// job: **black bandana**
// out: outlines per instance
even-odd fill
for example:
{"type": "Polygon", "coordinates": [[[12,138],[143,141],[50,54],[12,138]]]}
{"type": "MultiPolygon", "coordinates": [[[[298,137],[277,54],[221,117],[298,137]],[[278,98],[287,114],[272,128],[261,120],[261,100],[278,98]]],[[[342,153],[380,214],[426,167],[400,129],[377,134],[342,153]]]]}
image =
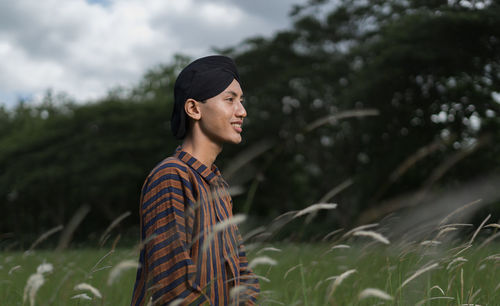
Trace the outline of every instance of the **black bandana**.
{"type": "Polygon", "coordinates": [[[229,86],[234,78],[241,84],[235,63],[230,57],[215,55],[198,59],[191,63],[182,70],[177,78],[174,89],[174,108],[172,113],[171,124],[172,132],[177,139],[184,139],[188,128],[188,120],[184,108],[185,101],[190,98],[198,101],[202,101],[216,96],[229,86]]]}

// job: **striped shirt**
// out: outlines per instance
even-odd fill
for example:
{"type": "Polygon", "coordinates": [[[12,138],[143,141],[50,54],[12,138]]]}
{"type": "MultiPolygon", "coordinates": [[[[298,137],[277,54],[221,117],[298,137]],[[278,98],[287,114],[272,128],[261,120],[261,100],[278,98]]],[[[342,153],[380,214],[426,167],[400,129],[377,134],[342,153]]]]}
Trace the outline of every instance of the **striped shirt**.
{"type": "Polygon", "coordinates": [[[242,304],[253,305],[260,290],[258,280],[248,266],[241,236],[236,225],[230,225],[214,231],[214,225],[232,217],[232,200],[227,190],[228,186],[215,165],[209,168],[186,152],[178,148],[173,156],[167,158],[157,165],[148,176],[143,186],[140,200],[141,240],[143,244],[139,258],[140,266],[138,270],[131,305],[145,305],[152,299],[154,305],[166,305],[173,301],[182,300],[182,305],[217,305],[242,304]]]}

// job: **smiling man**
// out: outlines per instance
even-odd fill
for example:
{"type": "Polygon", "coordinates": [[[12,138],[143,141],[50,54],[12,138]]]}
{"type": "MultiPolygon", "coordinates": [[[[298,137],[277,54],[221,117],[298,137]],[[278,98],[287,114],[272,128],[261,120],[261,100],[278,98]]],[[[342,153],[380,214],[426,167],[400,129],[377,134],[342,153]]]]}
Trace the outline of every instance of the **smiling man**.
{"type": "Polygon", "coordinates": [[[165,159],[151,171],[142,188],[140,207],[142,249],[140,255],[140,262],[131,305],[145,305],[151,301],[155,305],[166,305],[172,302],[184,305],[204,305],[255,304],[259,291],[259,282],[249,267],[239,231],[236,225],[229,225],[214,232],[214,225],[232,218],[232,200],[227,190],[227,186],[214,162],[225,143],[240,144],[243,121],[247,114],[243,104],[243,94],[237,69],[232,59],[224,56],[209,56],[197,60],[185,67],[176,80],[174,92],[175,100],[171,123],[174,136],[184,141],[174,155],[165,159]]]}

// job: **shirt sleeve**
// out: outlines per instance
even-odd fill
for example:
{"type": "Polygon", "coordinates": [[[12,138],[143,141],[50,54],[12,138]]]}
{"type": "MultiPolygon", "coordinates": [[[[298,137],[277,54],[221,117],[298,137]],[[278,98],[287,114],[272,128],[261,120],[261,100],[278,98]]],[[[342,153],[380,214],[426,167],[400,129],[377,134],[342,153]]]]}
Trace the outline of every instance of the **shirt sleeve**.
{"type": "Polygon", "coordinates": [[[246,290],[240,295],[240,300],[244,301],[245,305],[254,305],[257,303],[257,299],[260,292],[260,287],[258,279],[249,266],[248,260],[246,255],[245,248],[243,244],[243,240],[240,233],[238,233],[239,247],[239,258],[240,280],[240,285],[245,286],[246,290]]]}
{"type": "Polygon", "coordinates": [[[182,167],[176,168],[175,164],[152,174],[143,189],[141,204],[142,229],[145,239],[146,285],[148,289],[147,295],[152,297],[153,305],[164,305],[179,299],[183,300],[182,305],[189,304],[196,302],[196,304],[208,301],[207,297],[202,292],[200,287],[192,282],[196,269],[190,256],[190,247],[187,243],[193,223],[192,217],[186,214],[194,204],[192,188],[186,173],[182,171],[182,167]]]}

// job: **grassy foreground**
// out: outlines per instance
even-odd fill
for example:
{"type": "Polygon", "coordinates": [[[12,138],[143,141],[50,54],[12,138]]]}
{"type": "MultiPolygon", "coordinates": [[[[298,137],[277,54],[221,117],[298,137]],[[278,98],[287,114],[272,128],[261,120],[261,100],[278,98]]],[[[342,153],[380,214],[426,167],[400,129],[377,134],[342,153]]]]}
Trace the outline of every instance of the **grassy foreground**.
{"type": "MultiPolygon", "coordinates": [[[[316,244],[283,244],[254,246],[249,255],[250,259],[259,259],[254,262],[256,273],[261,276],[262,297],[260,302],[265,305],[455,305],[469,304],[486,305],[498,305],[500,298],[500,245],[491,243],[481,248],[479,243],[471,247],[464,245],[452,247],[430,242],[386,245],[369,237],[360,237],[348,241],[316,244]],[[359,293],[368,288],[379,289],[365,291],[365,297],[359,293]]],[[[30,254],[18,252],[0,253],[0,305],[23,305],[23,294],[28,280],[44,262],[53,265],[53,272],[41,273],[45,281],[33,297],[37,305],[129,305],[136,270],[132,262],[136,260],[136,253],[128,249],[118,249],[113,252],[93,249],[78,249],[58,253],[51,251],[36,251],[30,254]],[[99,291],[95,292],[84,286],[74,289],[80,283],[89,284],[99,291]]],[[[28,291],[25,305],[31,305],[28,291]]]]}

